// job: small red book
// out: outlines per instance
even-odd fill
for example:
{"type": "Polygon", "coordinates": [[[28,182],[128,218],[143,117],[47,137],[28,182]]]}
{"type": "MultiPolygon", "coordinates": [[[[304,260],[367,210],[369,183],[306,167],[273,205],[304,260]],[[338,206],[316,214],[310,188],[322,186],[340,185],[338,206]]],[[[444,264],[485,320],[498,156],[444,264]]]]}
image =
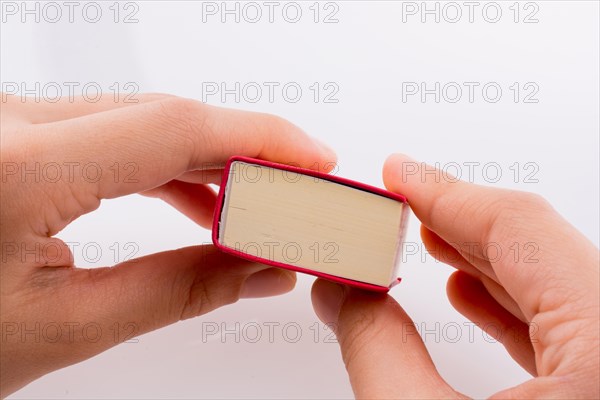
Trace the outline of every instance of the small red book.
{"type": "Polygon", "coordinates": [[[234,156],[226,163],[215,210],[212,237],[215,246],[225,252],[253,261],[291,270],[310,274],[333,281],[373,291],[386,292],[400,280],[397,276],[409,212],[406,197],[382,189],[317,171],[245,157],[234,156]]]}

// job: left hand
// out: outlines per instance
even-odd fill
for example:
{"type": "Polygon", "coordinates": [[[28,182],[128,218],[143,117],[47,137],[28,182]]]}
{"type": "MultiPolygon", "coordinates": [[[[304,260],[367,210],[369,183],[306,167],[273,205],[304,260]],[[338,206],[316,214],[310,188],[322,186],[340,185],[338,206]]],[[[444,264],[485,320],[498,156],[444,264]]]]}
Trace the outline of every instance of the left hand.
{"type": "MultiPolygon", "coordinates": [[[[20,102],[20,98],[2,94],[1,114],[2,144],[1,228],[0,311],[2,327],[0,397],[4,397],[46,373],[89,358],[127,339],[181,320],[203,314],[244,297],[272,296],[292,290],[296,276],[291,272],[246,262],[215,252],[211,246],[198,246],[150,255],[111,267],[85,269],[75,268],[70,248],[55,235],[77,218],[98,208],[102,200],[138,193],[161,198],[203,226],[209,228],[216,196],[206,183],[219,183],[222,165],[232,155],[244,155],[313,168],[334,161],[335,155],[290,123],[275,116],[217,108],[191,100],[165,95],[143,95],[138,104],[106,102],[88,103],[81,99],[51,103],[20,102]]],[[[177,234],[168,227],[157,227],[157,234],[177,234]]]]}

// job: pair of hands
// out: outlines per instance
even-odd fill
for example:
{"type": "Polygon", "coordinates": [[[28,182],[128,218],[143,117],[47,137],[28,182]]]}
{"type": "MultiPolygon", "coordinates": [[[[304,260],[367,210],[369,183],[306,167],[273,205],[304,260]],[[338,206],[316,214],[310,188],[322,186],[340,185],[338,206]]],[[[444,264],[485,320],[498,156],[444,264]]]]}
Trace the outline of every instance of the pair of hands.
{"type": "MultiPolygon", "coordinates": [[[[336,154],[286,121],[270,115],[227,110],[167,95],[144,95],[136,105],[103,101],[93,104],[81,100],[39,104],[8,96],[2,103],[2,161],[1,218],[2,254],[0,315],[2,321],[1,396],[5,396],[49,372],[86,359],[119,343],[113,328],[133,324],[136,336],[186,318],[201,315],[242,298],[270,296],[290,291],[296,282],[294,273],[244,261],[220,253],[205,245],[154,254],[108,268],[76,269],[68,245],[53,236],[79,216],[97,209],[101,200],[137,193],[162,199],[201,225],[209,228],[216,196],[207,184],[220,182],[220,166],[232,155],[245,155],[312,168],[330,165],[336,154]],[[135,179],[116,179],[115,168],[135,167],[135,179]],[[40,328],[57,341],[35,340],[40,328]],[[92,164],[93,175],[80,169],[92,164]]],[[[419,164],[396,154],[386,161],[383,174],[387,189],[406,195],[422,224],[423,242],[434,255],[458,269],[447,284],[450,301],[460,312],[478,324],[490,323],[517,332],[523,340],[501,340],[514,359],[537,378],[495,395],[499,397],[598,397],[600,364],[598,250],[539,197],[519,192],[485,188],[461,182],[437,182],[420,175],[419,164]],[[508,247],[534,241],[539,248],[537,264],[509,257],[508,247]],[[500,246],[505,256],[491,259],[480,249],[490,242],[500,246]],[[403,163],[417,165],[417,173],[402,177],[403,163]],[[535,337],[530,337],[528,327],[535,323],[535,337]],[[476,241],[483,246],[466,246],[476,241]]],[[[313,304],[320,319],[334,326],[356,396],[374,398],[427,397],[461,397],[438,374],[419,335],[401,335],[413,322],[391,297],[366,293],[318,279],[312,289],[313,304]]]]}

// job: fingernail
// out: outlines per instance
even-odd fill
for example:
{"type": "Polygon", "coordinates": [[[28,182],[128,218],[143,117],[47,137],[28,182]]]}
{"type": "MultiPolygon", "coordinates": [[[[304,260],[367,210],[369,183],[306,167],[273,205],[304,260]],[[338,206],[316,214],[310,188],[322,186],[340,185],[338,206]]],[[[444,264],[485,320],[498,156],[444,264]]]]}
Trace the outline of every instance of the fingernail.
{"type": "Polygon", "coordinates": [[[320,139],[316,137],[312,137],[313,141],[318,145],[324,155],[327,162],[334,162],[337,160],[337,156],[334,150],[328,145],[320,139]]]}
{"type": "Polygon", "coordinates": [[[241,298],[257,298],[274,296],[286,293],[294,288],[296,281],[296,274],[290,271],[274,268],[269,268],[255,273],[249,276],[242,285],[239,296],[241,298]]]}
{"type": "Polygon", "coordinates": [[[316,281],[316,282],[313,288],[312,295],[313,306],[317,315],[322,322],[327,323],[336,323],[338,319],[341,308],[346,295],[346,290],[340,285],[336,283],[320,279],[316,281]]]}

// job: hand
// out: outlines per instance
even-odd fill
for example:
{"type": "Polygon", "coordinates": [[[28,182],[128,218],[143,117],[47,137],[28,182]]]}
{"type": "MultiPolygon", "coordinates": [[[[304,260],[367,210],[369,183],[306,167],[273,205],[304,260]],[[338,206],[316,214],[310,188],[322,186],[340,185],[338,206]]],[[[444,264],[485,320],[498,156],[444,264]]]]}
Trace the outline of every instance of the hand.
{"type": "MultiPolygon", "coordinates": [[[[54,236],[75,219],[98,208],[101,200],[139,193],[163,199],[201,225],[209,228],[216,196],[206,183],[218,183],[222,167],[230,155],[246,155],[313,168],[333,162],[336,156],[328,149],[312,140],[296,127],[282,119],[269,115],[221,109],[190,100],[164,95],[144,95],[137,105],[104,101],[92,104],[81,99],[51,103],[21,102],[19,97],[2,95],[1,114],[2,144],[1,230],[2,252],[0,312],[2,327],[0,396],[4,397],[46,373],[89,358],[129,338],[181,320],[203,314],[244,297],[271,296],[292,290],[296,276],[287,271],[250,263],[223,255],[207,246],[192,247],[151,255],[112,267],[88,269],[75,268],[69,246],[54,236]],[[126,331],[115,337],[115,326],[126,331]]],[[[157,233],[169,234],[169,227],[158,227],[157,233]]]]}
{"type": "MultiPolygon", "coordinates": [[[[493,398],[599,398],[600,347],[599,342],[599,253],[592,243],[557,214],[547,202],[535,195],[521,192],[488,188],[449,179],[437,180],[429,166],[426,174],[421,174],[422,165],[403,156],[393,155],[386,162],[383,174],[386,187],[392,191],[406,195],[413,210],[422,223],[421,236],[429,253],[456,268],[447,285],[448,298],[456,309],[479,326],[494,326],[487,333],[501,342],[513,358],[535,377],[521,385],[498,392],[493,398]],[[538,249],[534,257],[516,256],[508,250],[517,243],[522,248],[528,243],[538,249]]],[[[313,304],[319,318],[334,327],[354,392],[358,398],[443,398],[464,397],[448,385],[439,375],[411,319],[390,296],[370,294],[317,279],[312,292],[313,304]]]]}

